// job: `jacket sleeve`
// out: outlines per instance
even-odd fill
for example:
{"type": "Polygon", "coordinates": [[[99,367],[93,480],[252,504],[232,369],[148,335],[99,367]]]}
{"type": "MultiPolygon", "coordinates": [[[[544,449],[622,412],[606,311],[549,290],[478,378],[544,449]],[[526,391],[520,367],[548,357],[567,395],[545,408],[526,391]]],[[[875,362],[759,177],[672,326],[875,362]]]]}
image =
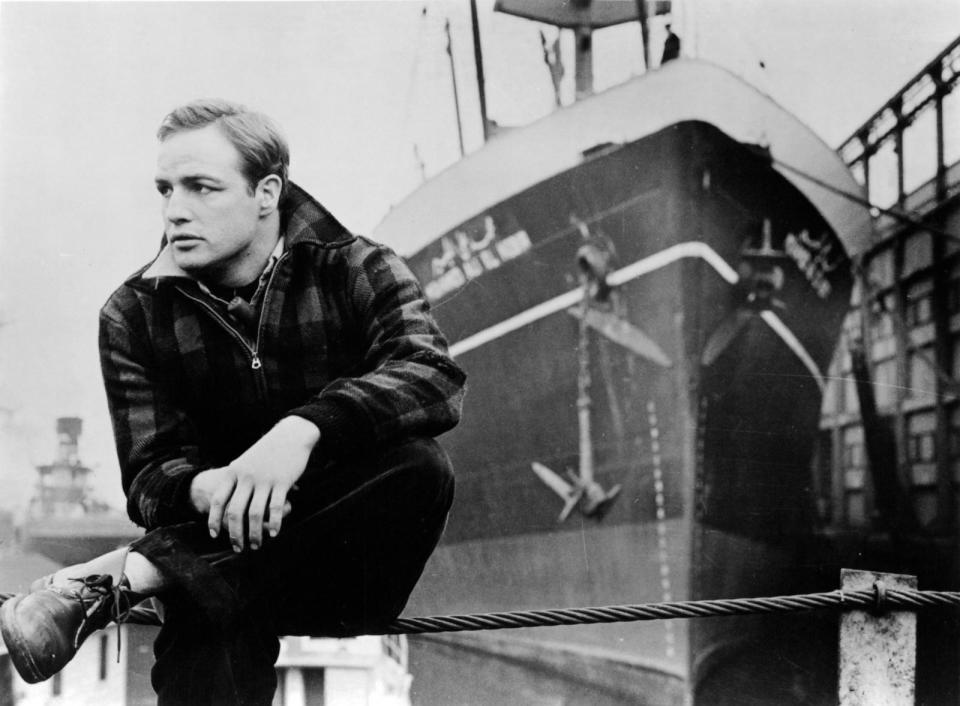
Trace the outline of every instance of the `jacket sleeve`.
{"type": "Polygon", "coordinates": [[[314,422],[321,431],[320,452],[328,456],[342,456],[356,449],[389,444],[402,438],[435,436],[452,428],[459,422],[465,386],[465,374],[449,355],[446,340],[438,328],[416,278],[402,259],[386,247],[358,238],[351,254],[350,305],[362,341],[363,359],[358,376],[337,378],[304,405],[288,412],[314,422]]]}
{"type": "Polygon", "coordinates": [[[149,341],[115,311],[108,312],[109,303],[101,312],[99,334],[101,365],[121,470],[122,486],[127,498],[127,513],[136,524],[149,529],[192,520],[198,517],[189,499],[191,481],[196,474],[208,467],[200,464],[197,435],[191,422],[175,402],[153,363],[149,341]]]}

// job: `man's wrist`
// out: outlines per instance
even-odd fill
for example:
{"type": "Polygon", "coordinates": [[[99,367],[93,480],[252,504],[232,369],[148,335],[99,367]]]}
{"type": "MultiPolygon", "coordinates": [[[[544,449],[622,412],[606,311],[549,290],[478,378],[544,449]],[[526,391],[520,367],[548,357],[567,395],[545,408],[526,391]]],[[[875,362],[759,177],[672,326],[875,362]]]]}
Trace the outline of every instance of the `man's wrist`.
{"type": "Polygon", "coordinates": [[[312,451],[321,438],[321,434],[320,430],[315,423],[303,417],[296,415],[290,415],[280,420],[275,427],[283,427],[283,433],[302,443],[304,447],[312,451]]]}
{"type": "Polygon", "coordinates": [[[203,478],[202,477],[205,471],[201,471],[194,475],[188,486],[188,497],[191,505],[194,510],[200,513],[206,513],[209,509],[209,499],[208,494],[202,487],[203,478]]]}

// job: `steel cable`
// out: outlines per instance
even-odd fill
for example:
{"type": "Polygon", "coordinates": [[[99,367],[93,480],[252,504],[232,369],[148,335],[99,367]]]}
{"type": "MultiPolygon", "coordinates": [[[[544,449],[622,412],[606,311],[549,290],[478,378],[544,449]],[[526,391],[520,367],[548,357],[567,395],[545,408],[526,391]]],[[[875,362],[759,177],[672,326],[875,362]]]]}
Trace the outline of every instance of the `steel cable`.
{"type": "Polygon", "coordinates": [[[564,609],[525,611],[397,619],[385,630],[383,634],[413,634],[536,627],[547,627],[621,622],[737,616],[741,615],[798,612],[831,608],[876,610],[879,605],[880,610],[907,609],[915,610],[936,607],[960,606],[960,592],[933,591],[885,590],[872,589],[855,591],[837,590],[825,593],[770,597],[710,600],[564,609]]]}
{"type": "MultiPolygon", "coordinates": [[[[892,610],[917,610],[941,607],[960,607],[960,592],[883,589],[879,584],[872,589],[852,591],[835,590],[831,592],[797,595],[607,606],[405,618],[399,618],[377,634],[416,634],[562,626],[658,620],[741,616],[755,614],[786,613],[830,609],[865,609],[877,612],[892,610]]],[[[150,625],[160,625],[159,617],[153,609],[138,607],[130,610],[123,622],[150,625]]],[[[0,604],[13,595],[0,593],[0,604]]]]}
{"type": "Polygon", "coordinates": [[[926,222],[925,218],[915,216],[893,207],[882,207],[859,195],[847,191],[779,159],[771,158],[772,163],[839,196],[868,209],[873,217],[876,214],[883,214],[915,228],[924,230],[934,235],[955,241],[960,242],[960,235],[944,230],[926,222]]]}

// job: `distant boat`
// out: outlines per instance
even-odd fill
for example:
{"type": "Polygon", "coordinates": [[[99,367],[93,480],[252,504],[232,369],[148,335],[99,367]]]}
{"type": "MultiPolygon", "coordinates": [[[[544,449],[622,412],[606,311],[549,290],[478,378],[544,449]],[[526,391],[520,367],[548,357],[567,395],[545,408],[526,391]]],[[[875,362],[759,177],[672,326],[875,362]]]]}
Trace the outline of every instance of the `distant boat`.
{"type": "MultiPolygon", "coordinates": [[[[507,131],[423,185],[390,212],[373,234],[380,242],[403,244],[458,361],[470,375],[463,422],[443,440],[458,473],[457,497],[446,533],[406,611],[412,615],[529,609],[780,594],[808,590],[819,579],[806,557],[815,514],[808,480],[824,382],[853,286],[849,256],[863,248],[872,228],[868,211],[844,195],[863,193],[839,157],[797,119],[739,78],[707,62],[681,59],[521,128],[507,131]]],[[[821,623],[767,617],[535,629],[410,639],[415,703],[569,703],[614,704],[835,703],[835,631],[821,623]]]]}
{"type": "Polygon", "coordinates": [[[79,438],[82,431],[82,420],[74,417],[57,418],[58,447],[54,461],[37,467],[38,477],[36,491],[30,503],[21,532],[23,545],[26,550],[40,554],[65,566],[80,563],[129,543],[143,534],[143,530],[130,521],[125,514],[109,507],[92,496],[88,483],[92,470],[81,462],[78,452],[79,438]]]}

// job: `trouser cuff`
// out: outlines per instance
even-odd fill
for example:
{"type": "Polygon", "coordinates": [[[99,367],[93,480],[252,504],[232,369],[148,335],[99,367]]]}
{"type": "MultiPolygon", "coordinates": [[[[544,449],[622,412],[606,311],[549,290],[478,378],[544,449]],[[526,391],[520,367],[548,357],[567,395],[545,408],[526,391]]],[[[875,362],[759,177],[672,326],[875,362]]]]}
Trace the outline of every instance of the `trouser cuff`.
{"type": "Polygon", "coordinates": [[[229,630],[240,610],[240,603],[234,590],[211,564],[211,559],[230,556],[232,552],[228,549],[222,549],[213,554],[196,548],[211,544],[206,527],[197,521],[155,529],[131,544],[130,549],[142,555],[152,563],[164,578],[166,586],[159,597],[165,602],[176,603],[178,607],[198,613],[198,618],[224,630],[229,630]]]}

